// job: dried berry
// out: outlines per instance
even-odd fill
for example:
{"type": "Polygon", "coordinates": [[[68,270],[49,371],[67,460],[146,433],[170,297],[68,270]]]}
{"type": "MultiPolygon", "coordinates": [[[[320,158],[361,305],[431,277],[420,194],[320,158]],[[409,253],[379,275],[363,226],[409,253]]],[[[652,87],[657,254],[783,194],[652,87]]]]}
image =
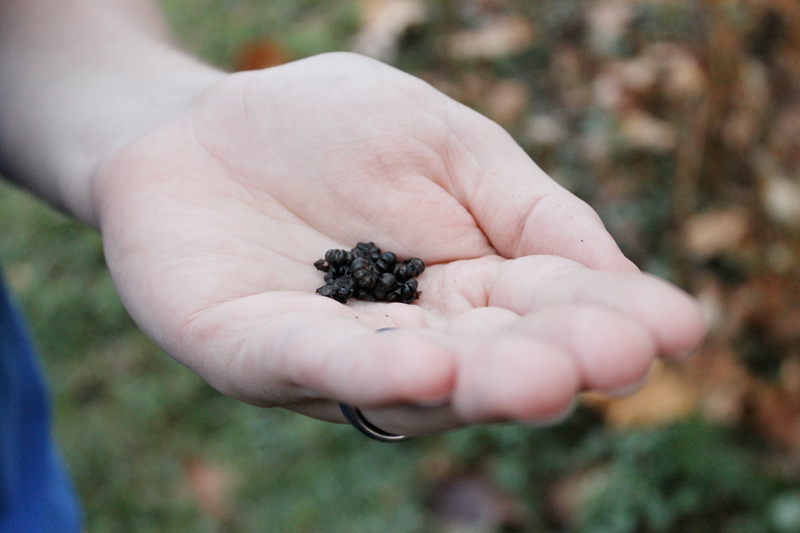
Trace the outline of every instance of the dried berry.
{"type": "Polygon", "coordinates": [[[324,278],[326,285],[317,289],[317,293],[344,303],[351,297],[371,302],[380,301],[411,303],[421,295],[417,290],[417,281],[412,279],[424,271],[425,265],[419,258],[412,258],[399,263],[396,255],[391,252],[383,252],[371,242],[358,244],[351,251],[334,249],[326,251],[325,258],[314,262],[315,269],[325,272],[324,278]]]}
{"type": "Polygon", "coordinates": [[[317,289],[315,293],[322,295],[322,296],[331,297],[335,291],[336,290],[334,286],[330,284],[328,284],[324,286],[317,289]]]}
{"type": "Polygon", "coordinates": [[[401,281],[406,281],[410,277],[408,267],[405,263],[400,263],[395,266],[393,273],[396,278],[401,281]]]}
{"type": "Polygon", "coordinates": [[[379,272],[391,272],[393,269],[397,261],[396,255],[392,252],[387,252],[382,254],[379,259],[375,262],[375,266],[379,272]]]}
{"type": "Polygon", "coordinates": [[[376,274],[371,270],[366,268],[355,270],[353,272],[353,276],[355,280],[359,286],[365,289],[372,289],[378,282],[378,278],[376,274]]]}
{"type": "Polygon", "coordinates": [[[368,269],[373,265],[370,261],[364,257],[356,257],[350,265],[351,270],[354,272],[361,269],[368,269]]]}
{"type": "Polygon", "coordinates": [[[326,260],[324,259],[320,259],[314,263],[314,266],[319,270],[324,272],[328,272],[330,267],[327,263],[326,265],[326,260]]]}
{"type": "Polygon", "coordinates": [[[414,272],[409,276],[413,278],[418,276],[424,272],[425,266],[421,259],[417,258],[411,258],[403,262],[414,272]]]}

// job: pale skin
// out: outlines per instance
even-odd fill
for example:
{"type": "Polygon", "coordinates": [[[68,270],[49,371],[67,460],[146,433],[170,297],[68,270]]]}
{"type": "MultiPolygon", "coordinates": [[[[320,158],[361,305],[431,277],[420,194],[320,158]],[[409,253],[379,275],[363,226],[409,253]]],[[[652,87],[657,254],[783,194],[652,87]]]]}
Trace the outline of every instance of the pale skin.
{"type": "Polygon", "coordinates": [[[0,95],[0,145],[5,173],[102,232],[109,268],[123,303],[142,330],[162,348],[222,392],[257,406],[282,406],[325,421],[343,422],[338,401],[361,407],[369,420],[392,434],[423,435],[469,425],[506,421],[544,422],[562,417],[584,390],[622,391],[642,383],[655,359],[689,353],[701,344],[706,329],[694,300],[674,286],[638,271],[622,254],[592,209],[548,178],[502,128],[413,77],[375,61],[350,54],[323,55],[262,71],[232,74],[218,72],[172,49],[155,13],[141,0],[2,2],[4,24],[23,29],[0,41],[0,95]],[[403,257],[420,256],[428,266],[419,279],[422,296],[414,305],[355,302],[344,305],[313,293],[324,281],[312,264],[330,248],[350,248],[368,240],[403,257]],[[65,35],[73,35],[71,52],[60,57],[54,78],[9,51],[13,46],[45,58],[65,35]],[[72,26],[83,24],[79,31],[30,6],[54,3],[73,9],[72,26]],[[100,6],[119,15],[111,32],[82,16],[100,6]],[[33,47],[30,21],[43,17],[51,24],[33,47]],[[110,34],[115,36],[116,54],[97,52],[110,34]],[[20,111],[20,100],[41,99],[20,111]],[[29,90],[44,78],[48,87],[29,90]],[[145,66],[125,70],[120,64],[145,66]]]}

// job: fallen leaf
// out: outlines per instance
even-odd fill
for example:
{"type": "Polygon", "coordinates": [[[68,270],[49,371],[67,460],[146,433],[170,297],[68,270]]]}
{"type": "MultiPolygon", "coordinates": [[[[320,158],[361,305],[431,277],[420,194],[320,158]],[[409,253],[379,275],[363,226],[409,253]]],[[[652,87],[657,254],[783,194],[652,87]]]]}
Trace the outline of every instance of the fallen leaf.
{"type": "Polygon", "coordinates": [[[760,184],[760,195],[765,214],[774,222],[790,227],[800,227],[800,183],[786,174],[778,160],[770,153],[764,150],[758,150],[751,156],[751,163],[760,184]]]}
{"type": "Polygon", "coordinates": [[[236,70],[243,71],[264,69],[283,64],[289,60],[285,51],[277,44],[267,41],[248,43],[241,51],[236,61],[236,70]]]}
{"type": "Polygon", "coordinates": [[[708,329],[709,333],[713,334],[724,324],[725,314],[724,292],[721,283],[716,276],[708,275],[697,280],[698,289],[693,293],[708,329]]]}
{"type": "Polygon", "coordinates": [[[768,147],[769,153],[773,156],[781,171],[793,174],[800,171],[800,106],[796,106],[781,111],[771,126],[768,147]]]}
{"type": "Polygon", "coordinates": [[[616,55],[618,45],[628,28],[633,16],[630,2],[623,0],[605,0],[594,4],[587,11],[587,21],[589,29],[589,45],[597,55],[616,55]]]}
{"type": "Polygon", "coordinates": [[[745,210],[740,208],[730,208],[726,209],[714,209],[697,214],[691,217],[686,223],[683,231],[685,248],[697,259],[706,260],[720,254],[738,249],[747,235],[750,223],[749,213],[745,210]]]}
{"type": "Polygon", "coordinates": [[[689,382],[674,367],[669,367],[662,361],[658,361],[654,366],[649,380],[637,393],[625,398],[613,398],[595,393],[584,397],[585,402],[600,408],[607,423],[615,427],[624,428],[667,424],[688,416],[697,410],[698,402],[698,392],[694,383],[689,382]]]}
{"type": "Polygon", "coordinates": [[[674,100],[692,100],[702,95],[706,90],[708,83],[707,76],[698,59],[682,45],[670,43],[655,43],[648,47],[645,54],[656,59],[659,65],[660,75],[663,85],[664,93],[674,100]]]}
{"type": "Polygon", "coordinates": [[[728,145],[739,150],[746,150],[758,141],[762,132],[762,125],[770,99],[769,74],[764,64],[756,60],[747,60],[739,66],[739,74],[733,89],[732,105],[733,109],[723,125],[723,137],[728,145]]]}
{"type": "Polygon", "coordinates": [[[490,117],[503,126],[509,126],[520,122],[522,118],[528,103],[528,90],[526,85],[520,81],[515,79],[510,79],[501,81],[493,85],[488,91],[486,98],[487,109],[490,117]]]}
{"type": "Polygon", "coordinates": [[[425,3],[419,0],[370,0],[362,3],[363,23],[362,30],[356,35],[353,51],[385,62],[391,62],[396,58],[398,42],[410,27],[423,23],[426,19],[426,8],[425,3]]]}
{"type": "Polygon", "coordinates": [[[656,58],[646,54],[642,54],[641,56],[617,63],[620,76],[626,88],[631,91],[638,94],[643,94],[652,90],[658,81],[659,69],[659,65],[656,58]]]}
{"type": "Polygon", "coordinates": [[[800,183],[796,180],[780,174],[773,174],[762,179],[762,197],[766,212],[772,220],[791,227],[800,227],[800,183]]]}
{"type": "Polygon", "coordinates": [[[683,365],[685,379],[696,385],[699,397],[699,410],[703,418],[712,422],[731,425],[741,421],[745,408],[745,401],[749,392],[752,378],[743,364],[730,341],[718,335],[707,342],[701,353],[685,361],[683,365]]]}
{"type": "Polygon", "coordinates": [[[594,79],[592,83],[592,91],[595,105],[600,109],[615,114],[625,109],[632,107],[633,101],[629,92],[625,86],[623,79],[618,68],[608,67],[598,74],[594,79]]]}
{"type": "Polygon", "coordinates": [[[187,463],[187,482],[201,509],[210,516],[222,521],[229,516],[231,511],[229,499],[232,488],[232,480],[229,472],[220,466],[211,464],[199,459],[193,459],[187,463]]]}
{"type": "Polygon", "coordinates": [[[525,137],[532,144],[540,146],[553,146],[563,141],[567,134],[565,126],[555,117],[545,114],[537,114],[528,118],[525,129],[525,137]]]}
{"type": "Polygon", "coordinates": [[[781,387],[761,382],[755,388],[751,400],[753,417],[760,430],[771,440],[788,452],[795,454],[800,454],[800,405],[795,397],[781,387]]]}
{"type": "Polygon", "coordinates": [[[590,70],[589,61],[581,51],[572,46],[563,46],[557,46],[553,53],[549,70],[549,74],[555,84],[564,107],[567,114],[578,115],[583,113],[593,100],[593,89],[590,80],[590,70]]]}
{"type": "Polygon", "coordinates": [[[492,18],[485,26],[475,30],[467,30],[456,33],[447,39],[447,49],[451,57],[458,59],[495,59],[525,50],[532,44],[534,37],[534,31],[532,25],[525,19],[517,15],[500,15],[492,18]]]}
{"type": "Polygon", "coordinates": [[[657,118],[641,110],[632,110],[622,116],[619,127],[621,140],[627,147],[655,153],[664,153],[673,150],[677,144],[677,133],[674,127],[666,121],[657,118]]]}

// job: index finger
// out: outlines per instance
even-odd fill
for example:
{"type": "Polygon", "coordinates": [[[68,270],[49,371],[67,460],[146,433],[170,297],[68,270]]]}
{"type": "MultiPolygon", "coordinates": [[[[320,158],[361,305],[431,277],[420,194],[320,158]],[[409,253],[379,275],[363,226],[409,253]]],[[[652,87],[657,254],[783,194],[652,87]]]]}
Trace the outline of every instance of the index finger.
{"type": "Polygon", "coordinates": [[[601,270],[638,271],[635,265],[624,256],[596,213],[590,206],[559,185],[544,173],[506,131],[492,121],[456,102],[452,102],[448,120],[451,131],[448,149],[451,171],[448,182],[441,184],[469,210],[493,246],[503,257],[512,258],[538,254],[555,255],[576,261],[588,267],[601,270]]]}

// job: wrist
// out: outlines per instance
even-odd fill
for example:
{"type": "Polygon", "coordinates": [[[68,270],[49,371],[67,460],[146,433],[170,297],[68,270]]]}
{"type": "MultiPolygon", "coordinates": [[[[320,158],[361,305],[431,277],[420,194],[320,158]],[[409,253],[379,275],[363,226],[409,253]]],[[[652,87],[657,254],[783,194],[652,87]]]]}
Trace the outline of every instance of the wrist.
{"type": "Polygon", "coordinates": [[[157,14],[147,0],[127,0],[123,2],[103,2],[31,0],[3,5],[0,41],[0,173],[31,190],[54,206],[75,216],[92,226],[98,227],[91,191],[97,168],[122,147],[188,108],[198,94],[225,74],[173,48],[157,14]],[[135,17],[137,9],[147,14],[135,17]]]}

